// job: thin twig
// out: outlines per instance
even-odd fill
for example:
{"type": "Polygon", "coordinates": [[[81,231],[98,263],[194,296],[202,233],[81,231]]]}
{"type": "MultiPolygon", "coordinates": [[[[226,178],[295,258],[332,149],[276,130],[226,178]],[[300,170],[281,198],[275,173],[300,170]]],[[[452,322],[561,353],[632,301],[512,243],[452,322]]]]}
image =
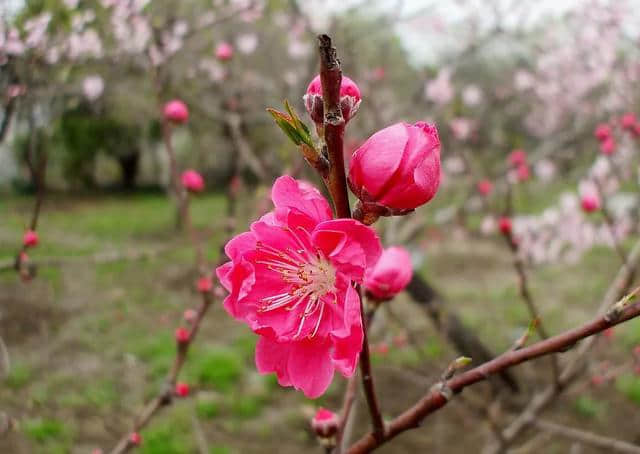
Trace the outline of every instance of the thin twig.
{"type": "Polygon", "coordinates": [[[628,442],[599,435],[587,431],[565,426],[547,421],[537,420],[533,423],[543,431],[581,442],[592,446],[610,451],[628,454],[640,454],[640,446],[628,442]]]}

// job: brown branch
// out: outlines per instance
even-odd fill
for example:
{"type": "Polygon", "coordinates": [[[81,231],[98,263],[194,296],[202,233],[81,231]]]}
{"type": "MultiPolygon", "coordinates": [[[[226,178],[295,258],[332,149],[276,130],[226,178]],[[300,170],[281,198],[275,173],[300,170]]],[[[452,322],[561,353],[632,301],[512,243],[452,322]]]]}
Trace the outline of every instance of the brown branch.
{"type": "Polygon", "coordinates": [[[546,355],[564,351],[574,345],[579,341],[640,315],[640,303],[627,306],[621,310],[613,318],[611,310],[580,327],[571,330],[516,351],[511,350],[484,364],[459,375],[453,378],[441,386],[428,392],[419,402],[397,417],[389,424],[383,438],[379,441],[373,433],[366,434],[348,450],[349,454],[367,453],[408,430],[419,426],[424,418],[447,404],[449,391],[454,394],[460,392],[466,387],[478,382],[486,380],[489,376],[511,367],[546,355]]]}
{"type": "Polygon", "coordinates": [[[336,49],[332,45],[331,38],[327,35],[319,35],[318,40],[320,59],[320,76],[323,90],[324,112],[324,136],[330,167],[328,182],[328,189],[332,196],[337,218],[351,218],[351,213],[349,203],[344,162],[343,144],[345,123],[340,106],[340,90],[342,78],[340,63],[337,57],[336,49]]]}
{"type": "MultiPolygon", "coordinates": [[[[535,395],[518,417],[514,419],[510,425],[503,430],[503,436],[506,442],[510,443],[527,428],[533,423],[537,415],[543,411],[577,376],[583,359],[595,343],[596,337],[591,337],[581,343],[576,354],[563,370],[560,377],[562,387],[558,388],[554,385],[550,385],[535,395]]],[[[604,315],[609,307],[618,299],[627,292],[635,275],[640,257],[640,242],[637,242],[629,255],[629,261],[621,267],[613,282],[608,289],[597,311],[597,315],[604,315]]],[[[501,450],[497,448],[487,452],[491,453],[497,453],[501,450]]]]}
{"type": "Polygon", "coordinates": [[[599,435],[586,431],[546,421],[536,420],[534,424],[543,431],[581,442],[595,447],[615,452],[631,454],[640,454],[640,446],[627,442],[599,435]]]}
{"type": "MultiPolygon", "coordinates": [[[[351,218],[344,162],[343,144],[345,124],[340,105],[340,90],[342,78],[342,73],[336,50],[332,45],[331,38],[327,35],[318,35],[318,45],[320,57],[320,75],[323,91],[324,113],[324,139],[330,167],[327,182],[327,188],[331,195],[337,218],[351,218]]],[[[363,335],[363,345],[360,357],[360,368],[362,375],[363,386],[370,413],[375,436],[381,440],[384,433],[384,426],[376,395],[371,369],[371,364],[367,333],[367,317],[364,310],[362,292],[358,289],[360,294],[363,335]]]]}

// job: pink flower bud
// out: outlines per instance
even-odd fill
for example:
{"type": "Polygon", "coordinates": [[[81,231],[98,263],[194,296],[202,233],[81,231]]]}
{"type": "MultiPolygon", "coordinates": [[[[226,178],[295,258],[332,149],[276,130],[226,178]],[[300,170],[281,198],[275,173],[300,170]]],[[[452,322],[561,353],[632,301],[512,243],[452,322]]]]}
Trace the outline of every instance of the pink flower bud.
{"type": "Polygon", "coordinates": [[[204,188],[204,181],[201,175],[197,171],[189,169],[184,171],[181,176],[181,182],[184,188],[191,192],[201,192],[204,188]]]}
{"type": "Polygon", "coordinates": [[[508,160],[509,164],[515,167],[523,166],[527,164],[527,156],[525,151],[521,149],[515,149],[508,155],[508,160]]]}
{"type": "Polygon", "coordinates": [[[381,300],[388,300],[392,298],[406,287],[412,278],[413,270],[410,254],[403,248],[399,247],[391,247],[384,250],[380,257],[373,267],[369,268],[366,273],[364,282],[367,292],[376,299],[381,300]]]}
{"type": "Polygon", "coordinates": [[[183,124],[187,122],[189,116],[189,112],[187,107],[185,103],[180,100],[173,100],[166,103],[164,107],[164,116],[166,120],[172,123],[177,124],[183,124]]]}
{"type": "Polygon", "coordinates": [[[393,337],[393,343],[396,347],[401,348],[405,347],[408,343],[408,339],[407,334],[402,333],[404,334],[399,334],[393,337]]]}
{"type": "Polygon", "coordinates": [[[512,232],[512,222],[510,218],[504,216],[499,219],[498,224],[499,229],[502,234],[506,236],[510,236],[512,232]]]}
{"type": "Polygon", "coordinates": [[[198,279],[197,284],[198,291],[202,293],[207,293],[212,291],[213,285],[212,279],[206,276],[203,276],[198,279]]]}
{"type": "Polygon", "coordinates": [[[129,438],[130,443],[137,446],[141,444],[142,440],[142,439],[141,435],[137,432],[132,432],[129,438]]]}
{"type": "Polygon", "coordinates": [[[613,137],[609,137],[601,142],[600,147],[601,152],[606,155],[610,155],[614,153],[616,150],[616,143],[614,138],[613,137]]]}
{"type": "Polygon", "coordinates": [[[175,334],[175,338],[177,342],[177,343],[182,344],[186,343],[189,341],[190,337],[190,331],[183,327],[180,327],[176,329],[175,334]]]}
{"type": "Polygon", "coordinates": [[[595,375],[591,377],[591,384],[594,386],[599,386],[603,384],[606,380],[604,376],[600,375],[595,375]]]}
{"type": "Polygon", "coordinates": [[[389,344],[383,341],[376,344],[372,347],[373,352],[382,356],[384,356],[388,354],[389,350],[389,344]]]}
{"type": "Polygon", "coordinates": [[[477,184],[477,189],[480,194],[484,196],[488,195],[492,192],[493,188],[493,183],[489,180],[485,179],[480,181],[477,184]]]}
{"type": "Polygon", "coordinates": [[[37,245],[39,241],[38,233],[32,230],[28,230],[24,233],[23,238],[23,245],[26,247],[33,247],[37,245]]]}
{"type": "Polygon", "coordinates": [[[197,311],[193,309],[188,309],[184,311],[183,316],[184,320],[189,323],[193,323],[195,320],[197,316],[197,311]]]}
{"type": "Polygon", "coordinates": [[[380,215],[404,214],[430,201],[435,195],[438,189],[440,180],[440,143],[437,130],[434,125],[423,122],[418,122],[413,125],[402,123],[395,124],[375,133],[353,154],[350,164],[349,175],[349,184],[351,189],[364,205],[373,205],[380,209],[387,210],[380,215]]]}
{"type": "Polygon", "coordinates": [[[603,332],[604,337],[609,340],[613,339],[615,333],[614,332],[614,328],[612,327],[605,329],[603,332]]]}
{"type": "Polygon", "coordinates": [[[597,194],[593,193],[594,194],[588,193],[590,194],[584,194],[581,198],[581,204],[582,208],[585,212],[590,213],[599,210],[600,206],[600,200],[597,194]]]}
{"type": "Polygon", "coordinates": [[[314,416],[311,420],[311,427],[315,434],[320,438],[330,438],[336,435],[339,425],[339,419],[338,415],[331,411],[323,408],[319,408],[314,416]]]}
{"type": "Polygon", "coordinates": [[[183,382],[178,382],[175,386],[175,394],[180,397],[187,397],[190,391],[190,388],[188,384],[183,382]]]}
{"type": "Polygon", "coordinates": [[[620,123],[623,129],[627,130],[632,131],[634,130],[637,123],[637,119],[635,114],[631,112],[628,112],[623,115],[620,120],[620,123]]]}
{"type": "MultiPolygon", "coordinates": [[[[361,100],[361,95],[358,87],[355,82],[348,77],[342,76],[340,91],[340,101],[342,114],[346,124],[357,113],[361,100]]],[[[315,124],[322,124],[324,121],[324,113],[322,87],[320,76],[318,74],[310,83],[303,98],[306,109],[315,124]]]]}
{"type": "Polygon", "coordinates": [[[594,132],[595,137],[601,142],[606,140],[610,138],[612,134],[612,130],[610,126],[608,124],[604,123],[599,123],[601,124],[598,124],[594,132]]]}
{"type": "Polygon", "coordinates": [[[221,42],[217,47],[215,53],[217,59],[222,61],[226,61],[230,60],[233,56],[234,52],[233,46],[226,42],[221,42]]]}
{"type": "Polygon", "coordinates": [[[528,165],[526,164],[522,164],[517,166],[516,174],[518,181],[523,182],[529,179],[531,174],[530,175],[530,170],[528,165]]]}
{"type": "Polygon", "coordinates": [[[636,345],[633,350],[633,354],[640,359],[640,345],[636,345]]]}

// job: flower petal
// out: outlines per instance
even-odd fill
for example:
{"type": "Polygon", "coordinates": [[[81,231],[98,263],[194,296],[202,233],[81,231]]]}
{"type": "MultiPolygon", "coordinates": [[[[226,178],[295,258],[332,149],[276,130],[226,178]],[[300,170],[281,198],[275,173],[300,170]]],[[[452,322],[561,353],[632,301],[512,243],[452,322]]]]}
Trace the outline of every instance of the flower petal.
{"type": "Polygon", "coordinates": [[[339,371],[346,377],[352,376],[357,365],[363,342],[363,335],[360,299],[355,289],[351,286],[349,286],[346,294],[344,306],[344,324],[345,328],[341,330],[335,330],[331,335],[334,344],[334,348],[331,355],[334,366],[339,371]]]}
{"type": "Polygon", "coordinates": [[[316,220],[316,223],[324,221],[332,218],[332,211],[327,201],[317,189],[310,184],[303,181],[297,180],[289,176],[282,176],[277,179],[272,187],[271,197],[276,208],[295,208],[316,220]]]}
{"type": "Polygon", "coordinates": [[[287,366],[290,349],[289,344],[285,343],[279,343],[262,336],[260,336],[256,345],[255,356],[255,360],[257,369],[260,373],[265,374],[273,372],[277,373],[278,383],[282,386],[291,386],[287,366]]]}
{"type": "Polygon", "coordinates": [[[360,281],[363,277],[366,268],[376,263],[382,251],[381,243],[376,233],[372,228],[352,219],[335,219],[337,220],[326,221],[318,225],[312,236],[314,244],[329,258],[339,271],[348,275],[350,279],[360,281]]]}
{"type": "Polygon", "coordinates": [[[291,383],[296,389],[300,389],[309,398],[314,399],[321,396],[327,389],[331,383],[334,373],[334,366],[330,356],[331,342],[327,339],[314,338],[310,340],[306,339],[291,344],[288,361],[288,373],[291,383]]]}

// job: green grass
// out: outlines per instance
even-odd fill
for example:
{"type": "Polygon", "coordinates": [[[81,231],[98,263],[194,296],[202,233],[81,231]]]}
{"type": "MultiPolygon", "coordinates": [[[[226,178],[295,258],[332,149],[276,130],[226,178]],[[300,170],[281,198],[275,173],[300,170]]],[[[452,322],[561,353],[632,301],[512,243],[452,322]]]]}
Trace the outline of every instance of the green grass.
{"type": "Polygon", "coordinates": [[[14,389],[18,389],[23,387],[28,383],[32,376],[32,372],[30,366],[24,363],[17,363],[13,364],[8,375],[4,380],[4,384],[10,388],[14,389]]]}
{"type": "Polygon", "coordinates": [[[616,388],[623,394],[632,402],[640,407],[640,377],[629,374],[624,374],[616,379],[616,388]]]}
{"type": "Polygon", "coordinates": [[[24,422],[23,429],[24,433],[30,438],[38,443],[44,444],[54,440],[63,440],[69,438],[69,429],[60,421],[48,419],[32,419],[24,422]]]}

